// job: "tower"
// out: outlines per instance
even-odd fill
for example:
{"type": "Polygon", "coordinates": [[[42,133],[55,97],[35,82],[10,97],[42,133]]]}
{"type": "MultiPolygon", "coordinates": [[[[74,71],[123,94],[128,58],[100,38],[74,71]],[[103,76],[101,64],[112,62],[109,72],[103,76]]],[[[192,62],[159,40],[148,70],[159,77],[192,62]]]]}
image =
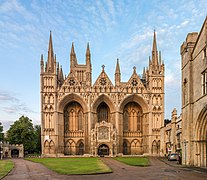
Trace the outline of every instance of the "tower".
{"type": "Polygon", "coordinates": [[[159,142],[160,136],[160,129],[164,124],[164,64],[161,59],[161,53],[160,51],[158,55],[157,47],[156,36],[156,32],[154,31],[153,43],[152,50],[152,60],[149,56],[149,63],[148,70],[143,72],[143,77],[146,78],[146,83],[147,89],[151,92],[150,107],[151,111],[150,115],[149,130],[152,135],[150,138],[152,138],[149,143],[151,144],[152,142],[151,152],[154,153],[153,150],[154,146],[158,146],[163,147],[162,142],[163,141],[159,142]],[[153,141],[153,139],[157,139],[158,140],[156,143],[151,141],[153,141]]]}
{"type": "Polygon", "coordinates": [[[56,97],[58,87],[62,84],[64,80],[62,70],[62,68],[59,69],[59,64],[57,69],[56,67],[56,55],[54,54],[52,40],[52,32],[50,32],[49,44],[48,49],[48,55],[47,60],[44,68],[44,62],[43,55],[41,55],[41,72],[40,76],[41,92],[40,91],[41,97],[41,122],[42,126],[41,131],[41,137],[42,145],[42,150],[44,146],[49,147],[47,151],[51,151],[45,153],[56,153],[56,149],[57,149],[54,145],[56,140],[58,140],[56,135],[57,129],[58,131],[56,124],[56,118],[55,118],[57,114],[56,110],[57,96],[56,97]]]}

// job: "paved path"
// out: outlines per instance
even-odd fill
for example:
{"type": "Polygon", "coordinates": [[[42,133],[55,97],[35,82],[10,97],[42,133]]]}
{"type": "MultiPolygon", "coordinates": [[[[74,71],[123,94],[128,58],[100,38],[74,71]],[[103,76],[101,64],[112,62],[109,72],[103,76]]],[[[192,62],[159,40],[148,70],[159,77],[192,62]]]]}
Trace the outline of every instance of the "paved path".
{"type": "Polygon", "coordinates": [[[20,179],[23,180],[29,179],[36,180],[56,180],[60,179],[63,180],[67,179],[88,180],[114,180],[118,179],[118,180],[122,179],[131,180],[135,179],[137,180],[141,179],[148,180],[172,180],[179,179],[198,180],[207,179],[207,172],[201,172],[187,168],[177,167],[179,166],[173,166],[169,165],[164,162],[159,160],[156,158],[150,158],[151,166],[147,167],[137,167],[129,166],[114,160],[110,158],[102,158],[102,161],[113,169],[113,173],[108,174],[90,175],[60,175],[48,169],[41,164],[35,163],[21,159],[11,159],[15,164],[15,168],[3,179],[6,180],[20,179]]]}

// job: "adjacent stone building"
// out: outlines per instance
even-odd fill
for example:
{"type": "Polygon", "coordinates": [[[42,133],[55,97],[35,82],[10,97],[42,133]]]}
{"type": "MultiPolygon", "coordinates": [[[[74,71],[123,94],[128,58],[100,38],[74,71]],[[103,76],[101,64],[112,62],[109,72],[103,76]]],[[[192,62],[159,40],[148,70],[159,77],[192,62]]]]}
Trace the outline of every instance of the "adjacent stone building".
{"type": "Polygon", "coordinates": [[[158,155],[163,153],[163,145],[160,139],[160,130],[164,123],[164,64],[161,59],[161,53],[157,52],[156,35],[154,31],[152,52],[152,56],[149,60],[149,65],[146,69],[144,68],[142,76],[138,75],[134,66],[131,76],[127,82],[122,82],[119,61],[117,59],[116,68],[114,74],[114,84],[109,78],[105,71],[105,66],[103,65],[100,74],[94,83],[92,83],[92,65],[89,44],[87,45],[86,54],[86,64],[78,64],[78,63],[73,43],[70,54],[70,71],[66,78],[64,77],[62,69],[57,62],[53,49],[52,38],[51,33],[50,35],[47,61],[44,64],[43,55],[41,57],[41,72],[40,76],[41,82],[41,118],[42,130],[41,134],[42,142],[42,154],[46,156],[86,155],[94,156],[101,155],[107,155],[111,156],[118,155],[137,155],[141,154],[150,155],[158,155]]]}
{"type": "Polygon", "coordinates": [[[187,165],[191,165],[205,167],[207,166],[207,16],[199,33],[195,32],[187,34],[186,41],[182,45],[180,50],[182,59],[182,130],[183,128],[182,135],[182,163],[187,165]]]}
{"type": "Polygon", "coordinates": [[[10,144],[7,142],[0,142],[0,153],[1,151],[0,157],[3,158],[23,158],[24,156],[24,148],[23,144],[10,144]]]}
{"type": "Polygon", "coordinates": [[[161,137],[164,143],[163,142],[164,148],[164,154],[167,155],[172,153],[176,153],[180,154],[181,150],[182,131],[182,122],[181,115],[179,116],[177,116],[177,110],[175,109],[173,109],[171,119],[169,122],[165,123],[164,127],[161,128],[161,137]]]}

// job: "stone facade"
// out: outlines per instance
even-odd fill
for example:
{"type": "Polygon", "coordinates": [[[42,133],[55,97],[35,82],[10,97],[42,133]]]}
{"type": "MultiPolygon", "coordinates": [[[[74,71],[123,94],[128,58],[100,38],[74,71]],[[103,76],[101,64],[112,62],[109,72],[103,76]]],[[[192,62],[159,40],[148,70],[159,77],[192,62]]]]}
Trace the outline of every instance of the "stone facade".
{"type": "Polygon", "coordinates": [[[1,157],[4,158],[23,158],[24,156],[24,149],[23,144],[10,144],[5,142],[0,144],[1,157]]]}
{"type": "Polygon", "coordinates": [[[182,45],[180,50],[182,59],[182,125],[183,129],[182,136],[182,157],[183,164],[190,165],[205,167],[207,166],[207,16],[199,33],[194,32],[187,35],[186,40],[182,45]]]}
{"type": "Polygon", "coordinates": [[[181,149],[182,131],[182,121],[181,117],[183,116],[177,116],[177,110],[175,109],[173,109],[172,114],[171,121],[165,124],[163,128],[161,128],[161,135],[163,139],[164,143],[163,142],[164,148],[164,154],[167,155],[173,153],[180,153],[181,149]]]}
{"type": "Polygon", "coordinates": [[[103,64],[101,72],[93,85],[92,82],[92,69],[90,49],[88,43],[86,51],[86,64],[78,64],[73,43],[70,54],[70,73],[64,78],[62,69],[57,62],[53,49],[52,36],[50,33],[48,56],[46,63],[41,55],[41,72],[40,76],[41,82],[41,118],[42,130],[41,134],[42,146],[42,155],[47,156],[87,155],[91,156],[104,155],[114,156],[117,155],[158,155],[163,154],[163,145],[160,136],[160,130],[164,123],[164,64],[161,58],[161,53],[157,52],[156,35],[154,31],[152,52],[152,56],[149,60],[149,65],[146,69],[144,68],[142,76],[138,75],[134,66],[131,76],[127,82],[121,82],[121,72],[118,59],[116,66],[114,77],[115,83],[112,83],[105,71],[105,67],[103,64]]]}

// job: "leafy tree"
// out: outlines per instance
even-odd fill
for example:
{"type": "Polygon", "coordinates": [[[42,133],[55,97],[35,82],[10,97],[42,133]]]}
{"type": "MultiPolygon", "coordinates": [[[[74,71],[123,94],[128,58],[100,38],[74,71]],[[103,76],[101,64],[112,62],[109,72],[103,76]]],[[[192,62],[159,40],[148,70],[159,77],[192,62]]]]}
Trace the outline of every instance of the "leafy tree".
{"type": "Polygon", "coordinates": [[[41,126],[40,125],[36,125],[34,126],[35,136],[35,152],[40,153],[41,151],[41,126]]]}
{"type": "Polygon", "coordinates": [[[32,120],[27,117],[23,116],[22,116],[18,119],[20,120],[15,121],[13,125],[11,125],[9,130],[7,132],[7,139],[10,143],[11,144],[23,144],[24,146],[24,150],[30,153],[34,152],[36,144],[35,139],[35,131],[33,125],[32,120]]]}
{"type": "Polygon", "coordinates": [[[3,130],[3,126],[1,122],[0,123],[0,141],[3,141],[4,137],[3,130]]]}

